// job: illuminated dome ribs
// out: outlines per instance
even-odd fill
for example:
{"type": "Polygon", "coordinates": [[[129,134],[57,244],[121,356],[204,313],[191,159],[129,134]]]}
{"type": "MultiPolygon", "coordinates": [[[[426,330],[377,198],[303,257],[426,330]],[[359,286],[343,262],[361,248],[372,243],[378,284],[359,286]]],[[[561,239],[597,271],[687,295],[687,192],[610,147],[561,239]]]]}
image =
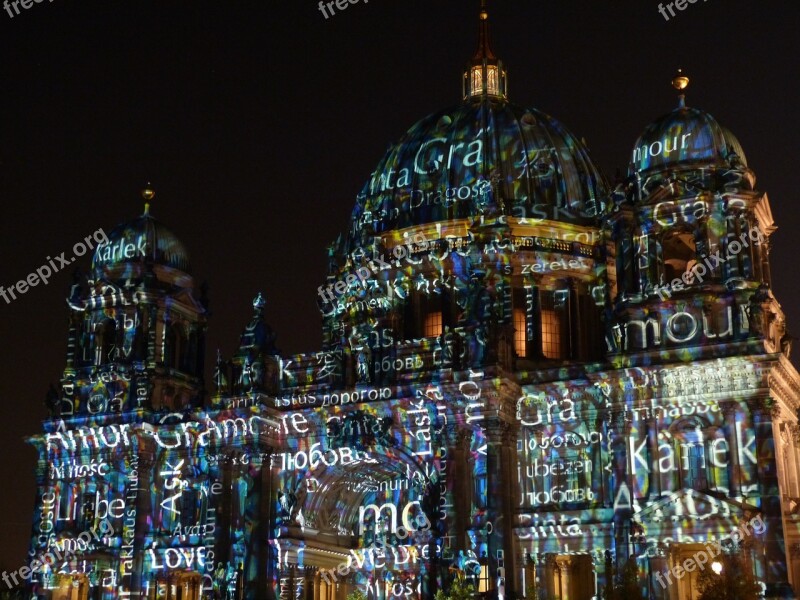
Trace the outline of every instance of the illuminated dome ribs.
{"type": "MultiPolygon", "coordinates": [[[[573,303],[590,293],[587,286],[597,285],[601,272],[594,269],[594,254],[563,240],[578,241],[577,235],[596,240],[590,229],[597,226],[605,210],[606,181],[592,163],[584,144],[555,119],[535,109],[525,109],[496,98],[480,97],[425,117],[388,150],[359,195],[348,233],[330,254],[328,283],[318,289],[325,326],[326,348],[349,344],[354,353],[372,333],[360,333],[365,327],[388,331],[394,340],[432,339],[454,329],[483,347],[487,335],[494,341],[507,339],[512,303],[520,307],[524,286],[536,283],[534,295],[544,294],[557,312],[566,310],[568,295],[573,303]],[[491,313],[499,318],[497,324],[465,322],[471,277],[481,272],[495,306],[491,313]],[[365,276],[365,283],[341,283],[360,269],[365,276]],[[573,254],[571,261],[558,262],[561,257],[553,254],[573,254]],[[420,236],[426,241],[419,248],[410,241],[420,236]],[[568,277],[581,282],[569,292],[568,277]],[[515,239],[531,252],[520,254],[515,239]],[[593,259],[589,262],[576,260],[579,255],[593,259]]],[[[534,345],[538,320],[532,298],[527,336],[534,345]]],[[[577,358],[584,343],[572,340],[570,354],[577,358]]],[[[462,365],[475,365],[483,359],[471,358],[462,365]]],[[[490,361],[502,353],[493,351],[484,357],[490,361]]],[[[481,352],[474,348],[469,351],[477,357],[481,352]]]]}
{"type": "Polygon", "coordinates": [[[599,212],[595,202],[606,195],[606,181],[592,163],[582,143],[556,120],[534,109],[524,109],[500,100],[483,97],[428,116],[412,127],[387,152],[359,194],[351,225],[351,236],[358,240],[357,233],[369,225],[377,233],[455,219],[481,216],[512,203],[517,217],[546,218],[588,222],[599,212]]]}
{"type": "Polygon", "coordinates": [[[120,225],[113,229],[109,235],[109,243],[98,248],[94,255],[92,265],[93,269],[127,263],[143,263],[150,262],[180,270],[190,275],[191,271],[188,253],[178,238],[168,229],[147,213],[134,220],[120,225]]]}
{"type": "Polygon", "coordinates": [[[746,158],[740,143],[730,130],[722,126],[709,114],[701,110],[684,106],[679,107],[648,125],[635,143],[629,167],[629,175],[649,176],[670,169],[681,168],[714,168],[747,167],[746,158]]]}

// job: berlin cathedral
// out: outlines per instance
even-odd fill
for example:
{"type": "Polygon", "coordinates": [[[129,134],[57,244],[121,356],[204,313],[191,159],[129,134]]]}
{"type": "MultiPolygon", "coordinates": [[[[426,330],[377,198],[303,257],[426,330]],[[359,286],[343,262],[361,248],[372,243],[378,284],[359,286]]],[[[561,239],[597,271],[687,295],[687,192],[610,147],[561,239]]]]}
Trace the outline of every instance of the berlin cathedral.
{"type": "Polygon", "coordinates": [[[514,104],[507,95],[507,70],[490,46],[488,12],[480,10],[478,49],[464,70],[462,101],[419,120],[389,148],[357,196],[348,227],[329,248],[327,279],[318,287],[323,339],[318,351],[281,355],[265,298],[258,294],[245,315],[238,351],[205,365],[208,297],[192,276],[187,250],[146,208],[141,216],[118,226],[96,250],[88,277],[76,278],[69,293],[66,363],[59,386],[50,389],[44,431],[27,439],[39,453],[31,548],[33,597],[59,600],[156,599],[339,600],[360,596],[373,600],[430,599],[458,580],[472,585],[474,598],[564,600],[604,599],[624,579],[632,579],[641,599],[695,600],[702,577],[732,556],[765,598],[791,598],[800,585],[800,376],[789,361],[790,337],[770,280],[770,237],[776,229],[769,202],[733,133],[686,99],[687,76],[677,73],[675,108],[647,125],[631,148],[627,173],[611,185],[593,164],[585,144],[548,113],[514,104]]]}

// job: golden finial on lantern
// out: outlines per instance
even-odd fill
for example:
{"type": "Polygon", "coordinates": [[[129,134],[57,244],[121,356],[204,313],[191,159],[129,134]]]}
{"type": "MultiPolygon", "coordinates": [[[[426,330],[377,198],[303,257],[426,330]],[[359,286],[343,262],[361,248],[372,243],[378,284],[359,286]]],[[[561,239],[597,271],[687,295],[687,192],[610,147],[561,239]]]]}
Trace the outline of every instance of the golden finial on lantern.
{"type": "Polygon", "coordinates": [[[144,214],[149,214],[150,200],[155,197],[155,192],[149,181],[141,193],[142,198],[145,200],[145,205],[144,214]]]}
{"type": "Polygon", "coordinates": [[[672,84],[675,89],[679,91],[682,91],[688,87],[690,80],[688,77],[683,74],[682,69],[678,69],[677,74],[672,80],[672,84]]]}
{"type": "Polygon", "coordinates": [[[672,80],[672,86],[680,92],[679,97],[678,108],[685,108],[685,96],[683,92],[689,85],[690,80],[687,76],[683,74],[682,69],[678,69],[676,76],[672,80]]]}

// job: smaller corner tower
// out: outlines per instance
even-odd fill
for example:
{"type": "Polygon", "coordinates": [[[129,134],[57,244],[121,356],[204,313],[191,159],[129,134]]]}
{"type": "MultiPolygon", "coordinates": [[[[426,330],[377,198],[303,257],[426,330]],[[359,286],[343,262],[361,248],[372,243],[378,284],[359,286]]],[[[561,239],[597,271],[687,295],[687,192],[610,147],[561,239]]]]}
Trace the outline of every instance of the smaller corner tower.
{"type": "Polygon", "coordinates": [[[765,352],[779,351],[786,344],[783,312],[770,292],[769,237],[776,229],[766,194],[755,189],[756,178],[736,137],[705,111],[687,106],[684,92],[690,81],[680,70],[672,83],[679,92],[677,108],[648,125],[633,147],[627,180],[613,192],[615,210],[605,222],[610,235],[609,262],[610,289],[615,310],[608,342],[612,354],[648,353],[690,346],[696,358],[743,350],[730,342],[762,344],[765,352]]]}
{"type": "Polygon", "coordinates": [[[52,417],[97,416],[140,410],[180,412],[201,405],[204,391],[203,370],[208,303],[205,292],[198,293],[191,274],[188,254],[178,238],[151,215],[149,202],[154,196],[153,190],[147,187],[143,192],[145,207],[142,215],[115,228],[96,249],[88,278],[76,277],[67,300],[70,312],[68,349],[60,396],[50,408],[52,417]]]}

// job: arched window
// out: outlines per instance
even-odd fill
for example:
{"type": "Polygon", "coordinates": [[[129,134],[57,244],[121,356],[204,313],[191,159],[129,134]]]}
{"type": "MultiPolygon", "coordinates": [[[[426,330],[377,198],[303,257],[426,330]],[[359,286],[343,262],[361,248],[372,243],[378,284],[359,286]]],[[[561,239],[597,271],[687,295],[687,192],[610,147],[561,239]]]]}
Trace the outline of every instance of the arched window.
{"type": "Polygon", "coordinates": [[[688,417],[674,424],[670,429],[673,440],[672,447],[674,459],[673,467],[678,477],[676,482],[678,489],[687,488],[703,491],[711,490],[728,493],[729,489],[728,466],[731,459],[727,440],[722,429],[708,426],[703,420],[696,417],[688,417]]]}
{"type": "Polygon", "coordinates": [[[553,308],[542,308],[541,313],[542,354],[547,358],[556,359],[561,358],[561,321],[560,316],[553,308]]]}
{"type": "Polygon", "coordinates": [[[691,270],[697,262],[696,246],[693,232],[682,230],[672,230],[664,234],[661,241],[664,283],[668,284],[673,280],[681,278],[684,273],[691,270]]]}
{"type": "Polygon", "coordinates": [[[205,515],[203,498],[199,489],[191,485],[182,490],[180,502],[180,522],[183,527],[187,528],[204,522],[204,515],[205,515]]]}
{"type": "MultiPolygon", "coordinates": [[[[751,229],[747,217],[740,214],[732,214],[727,217],[727,232],[725,242],[725,253],[727,257],[725,278],[737,277],[748,279],[754,279],[753,256],[756,252],[756,246],[748,236],[751,229]]],[[[757,241],[758,236],[753,234],[757,241]]]]}
{"type": "Polygon", "coordinates": [[[526,476],[521,483],[524,504],[532,506],[551,505],[565,507],[585,504],[589,499],[587,492],[591,487],[592,460],[585,448],[577,447],[585,437],[578,431],[559,428],[555,435],[527,433],[526,446],[538,448],[529,452],[526,458],[526,476]]]}
{"type": "MultiPolygon", "coordinates": [[[[158,467],[158,472],[155,478],[155,485],[158,492],[153,499],[153,509],[154,521],[158,523],[162,530],[174,531],[177,526],[183,529],[198,525],[202,526],[206,524],[207,512],[207,500],[201,492],[200,484],[193,479],[194,466],[186,464],[185,460],[177,459],[173,456],[166,455],[158,467]]],[[[172,443],[171,438],[168,443],[172,443]]]]}
{"type": "Polygon", "coordinates": [[[451,325],[450,296],[445,293],[437,293],[429,289],[412,290],[403,301],[402,322],[402,338],[407,339],[425,337],[437,337],[441,335],[445,325],[451,325]]]}
{"type": "Polygon", "coordinates": [[[171,323],[167,325],[165,340],[164,355],[164,366],[170,368],[177,370],[181,369],[187,345],[186,340],[182,326],[177,323],[171,323]]]}
{"type": "Polygon", "coordinates": [[[197,370],[198,340],[198,335],[196,331],[192,330],[188,337],[184,354],[182,365],[182,370],[187,373],[195,375],[197,370]]]}
{"type": "Polygon", "coordinates": [[[701,441],[697,441],[689,444],[685,444],[684,455],[682,459],[684,463],[684,477],[685,483],[688,483],[687,487],[693,487],[697,486],[700,490],[708,487],[708,481],[706,475],[705,450],[701,441]]]}
{"type": "MultiPolygon", "coordinates": [[[[548,488],[552,492],[557,491],[559,494],[553,493],[553,499],[556,504],[562,505],[583,504],[586,500],[586,491],[590,486],[589,475],[591,471],[591,462],[583,451],[571,449],[552,450],[548,467],[551,475],[548,488]]],[[[565,431],[564,438],[574,442],[580,438],[575,432],[565,431]]]]}
{"type": "Polygon", "coordinates": [[[79,526],[80,526],[82,530],[88,530],[96,526],[95,519],[96,521],[95,507],[97,502],[96,491],[96,485],[92,484],[85,487],[81,496],[81,500],[79,526]]]}
{"type": "Polygon", "coordinates": [[[115,359],[116,341],[116,324],[113,319],[107,318],[96,326],[95,331],[95,365],[99,366],[107,364],[115,359]]]}
{"type": "Polygon", "coordinates": [[[702,428],[703,424],[693,419],[687,419],[678,423],[673,427],[675,444],[674,445],[677,468],[679,475],[680,487],[701,490],[709,489],[706,468],[706,460],[704,438],[702,428]]]}

